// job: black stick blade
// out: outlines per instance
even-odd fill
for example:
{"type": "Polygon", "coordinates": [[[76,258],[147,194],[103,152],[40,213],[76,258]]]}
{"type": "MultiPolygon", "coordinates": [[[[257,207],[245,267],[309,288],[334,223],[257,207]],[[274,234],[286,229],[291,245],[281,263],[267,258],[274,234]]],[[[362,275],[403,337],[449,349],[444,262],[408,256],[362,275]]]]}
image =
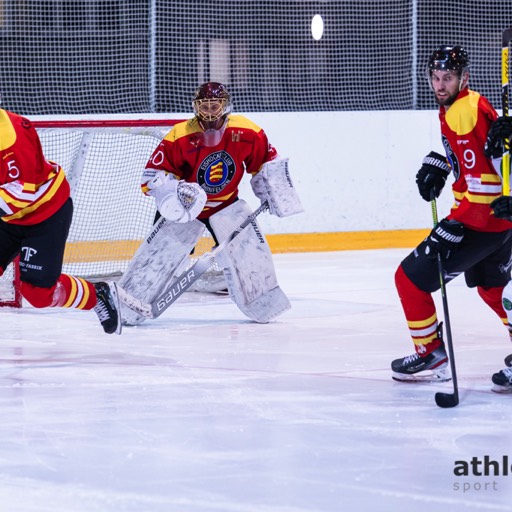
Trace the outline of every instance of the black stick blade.
{"type": "Polygon", "coordinates": [[[508,47],[512,41],[512,27],[505,29],[502,33],[502,47],[508,47]]]}
{"type": "Polygon", "coordinates": [[[505,365],[508,367],[512,367],[512,354],[511,354],[507,356],[504,361],[505,361],[505,365]]]}
{"type": "Polygon", "coordinates": [[[457,406],[459,402],[458,394],[454,393],[452,394],[439,392],[435,394],[435,400],[437,405],[442,408],[451,408],[457,406]]]}

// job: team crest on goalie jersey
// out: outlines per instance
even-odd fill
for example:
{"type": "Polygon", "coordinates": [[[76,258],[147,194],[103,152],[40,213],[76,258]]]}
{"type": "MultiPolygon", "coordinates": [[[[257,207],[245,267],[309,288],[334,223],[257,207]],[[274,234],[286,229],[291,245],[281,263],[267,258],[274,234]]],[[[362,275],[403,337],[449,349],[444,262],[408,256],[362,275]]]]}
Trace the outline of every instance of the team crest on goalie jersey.
{"type": "Polygon", "coordinates": [[[213,153],[204,159],[198,168],[197,177],[198,184],[204,189],[207,194],[216,194],[222,191],[232,180],[236,169],[235,163],[232,157],[225,151],[219,151],[213,153]]]}

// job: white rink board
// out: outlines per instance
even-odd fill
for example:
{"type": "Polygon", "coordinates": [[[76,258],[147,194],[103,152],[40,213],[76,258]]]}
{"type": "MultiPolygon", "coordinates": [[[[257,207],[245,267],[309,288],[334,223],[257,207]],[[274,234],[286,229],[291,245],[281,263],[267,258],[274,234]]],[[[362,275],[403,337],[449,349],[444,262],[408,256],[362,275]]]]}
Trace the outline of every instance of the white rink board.
{"type": "MultiPolygon", "coordinates": [[[[424,156],[432,150],[442,152],[437,113],[432,111],[325,112],[245,113],[248,117],[261,126],[281,155],[290,157],[290,171],[305,208],[305,213],[284,219],[261,216],[260,223],[267,234],[355,231],[370,231],[429,228],[432,223],[430,206],[421,199],[416,189],[415,176],[424,156]]],[[[253,208],[259,204],[251,190],[248,175],[240,187],[241,195],[253,208]]],[[[447,214],[453,200],[448,186],[439,202],[440,215],[447,214]]],[[[154,118],[185,119],[191,117],[191,113],[150,116],[154,118]]],[[[108,116],[113,119],[124,118],[128,116],[108,116]]],[[[138,192],[138,184],[135,179],[133,185],[138,192]]],[[[103,116],[83,116],[97,119],[103,116]]],[[[46,119],[36,115],[33,119],[46,119]]]]}

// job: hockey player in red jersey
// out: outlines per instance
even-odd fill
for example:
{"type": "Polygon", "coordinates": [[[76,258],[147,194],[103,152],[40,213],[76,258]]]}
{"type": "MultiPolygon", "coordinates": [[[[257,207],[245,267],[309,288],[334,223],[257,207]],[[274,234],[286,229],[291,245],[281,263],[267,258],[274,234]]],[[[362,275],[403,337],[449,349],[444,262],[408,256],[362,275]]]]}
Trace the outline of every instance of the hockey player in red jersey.
{"type": "Polygon", "coordinates": [[[36,308],[53,307],[69,307],[87,310],[94,309],[105,331],[110,334],[115,332],[120,333],[121,325],[115,284],[99,283],[95,285],[83,279],[61,273],[65,246],[73,211],[70,188],[63,169],[57,164],[45,159],[37,132],[29,120],[11,112],[0,109],[0,276],[8,265],[19,255],[21,295],[36,308]]]}
{"type": "MultiPolygon", "coordinates": [[[[288,173],[287,159],[281,157],[270,143],[263,129],[245,117],[231,113],[231,96],[225,85],[217,82],[207,82],[196,89],[192,102],[195,117],[177,124],[163,139],[150,158],[143,173],[141,184],[143,193],[154,198],[158,211],[166,221],[161,224],[157,223],[120,281],[120,286],[129,293],[146,302],[154,299],[179,271],[206,226],[217,243],[223,242],[252,212],[238,193],[239,184],[245,175],[251,176],[251,186],[257,198],[268,201],[270,213],[282,217],[303,211],[288,173]]],[[[230,296],[245,315],[257,322],[266,322],[290,308],[289,301],[278,285],[269,248],[255,221],[217,256],[217,261],[223,269],[230,296]]],[[[123,308],[123,317],[126,324],[136,324],[144,319],[123,308]]]]}
{"type": "Polygon", "coordinates": [[[469,61],[467,52],[460,46],[440,46],[430,56],[427,69],[428,79],[438,104],[442,141],[446,155],[433,152],[426,156],[416,178],[420,195],[427,202],[439,197],[448,176],[452,173],[454,181],[452,187],[455,202],[448,216],[440,221],[425,240],[402,261],[395,275],[395,282],[415,349],[415,354],[392,361],[393,378],[397,380],[448,380],[447,355],[439,326],[432,294],[440,288],[437,259],[440,253],[446,283],[463,273],[468,287],[475,288],[482,299],[498,316],[505,326],[510,326],[502,302],[502,293],[510,278],[510,270],[512,247],[512,221],[494,216],[491,203],[501,195],[502,186],[498,163],[485,154],[486,137],[498,115],[486,98],[469,88],[469,61]]]}

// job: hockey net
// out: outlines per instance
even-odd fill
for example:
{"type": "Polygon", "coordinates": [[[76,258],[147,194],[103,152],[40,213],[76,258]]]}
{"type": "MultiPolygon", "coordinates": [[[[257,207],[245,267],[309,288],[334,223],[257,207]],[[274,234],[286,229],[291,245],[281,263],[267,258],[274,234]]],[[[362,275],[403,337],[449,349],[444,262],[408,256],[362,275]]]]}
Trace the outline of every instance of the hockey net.
{"type": "MultiPolygon", "coordinates": [[[[141,193],[139,185],[141,173],[153,151],[176,121],[170,120],[97,120],[75,121],[34,121],[40,137],[45,157],[60,164],[65,171],[71,187],[74,206],[74,212],[64,258],[63,272],[86,278],[92,281],[120,278],[138,247],[153,225],[156,211],[154,201],[141,193]]],[[[21,303],[19,288],[19,271],[16,264],[10,265],[0,280],[0,306],[20,307],[21,303]]],[[[213,247],[214,241],[206,229],[190,258],[190,265],[202,254],[213,247]]],[[[221,269],[215,265],[194,288],[199,291],[211,291],[208,284],[210,280],[219,280],[221,269]]]]}

